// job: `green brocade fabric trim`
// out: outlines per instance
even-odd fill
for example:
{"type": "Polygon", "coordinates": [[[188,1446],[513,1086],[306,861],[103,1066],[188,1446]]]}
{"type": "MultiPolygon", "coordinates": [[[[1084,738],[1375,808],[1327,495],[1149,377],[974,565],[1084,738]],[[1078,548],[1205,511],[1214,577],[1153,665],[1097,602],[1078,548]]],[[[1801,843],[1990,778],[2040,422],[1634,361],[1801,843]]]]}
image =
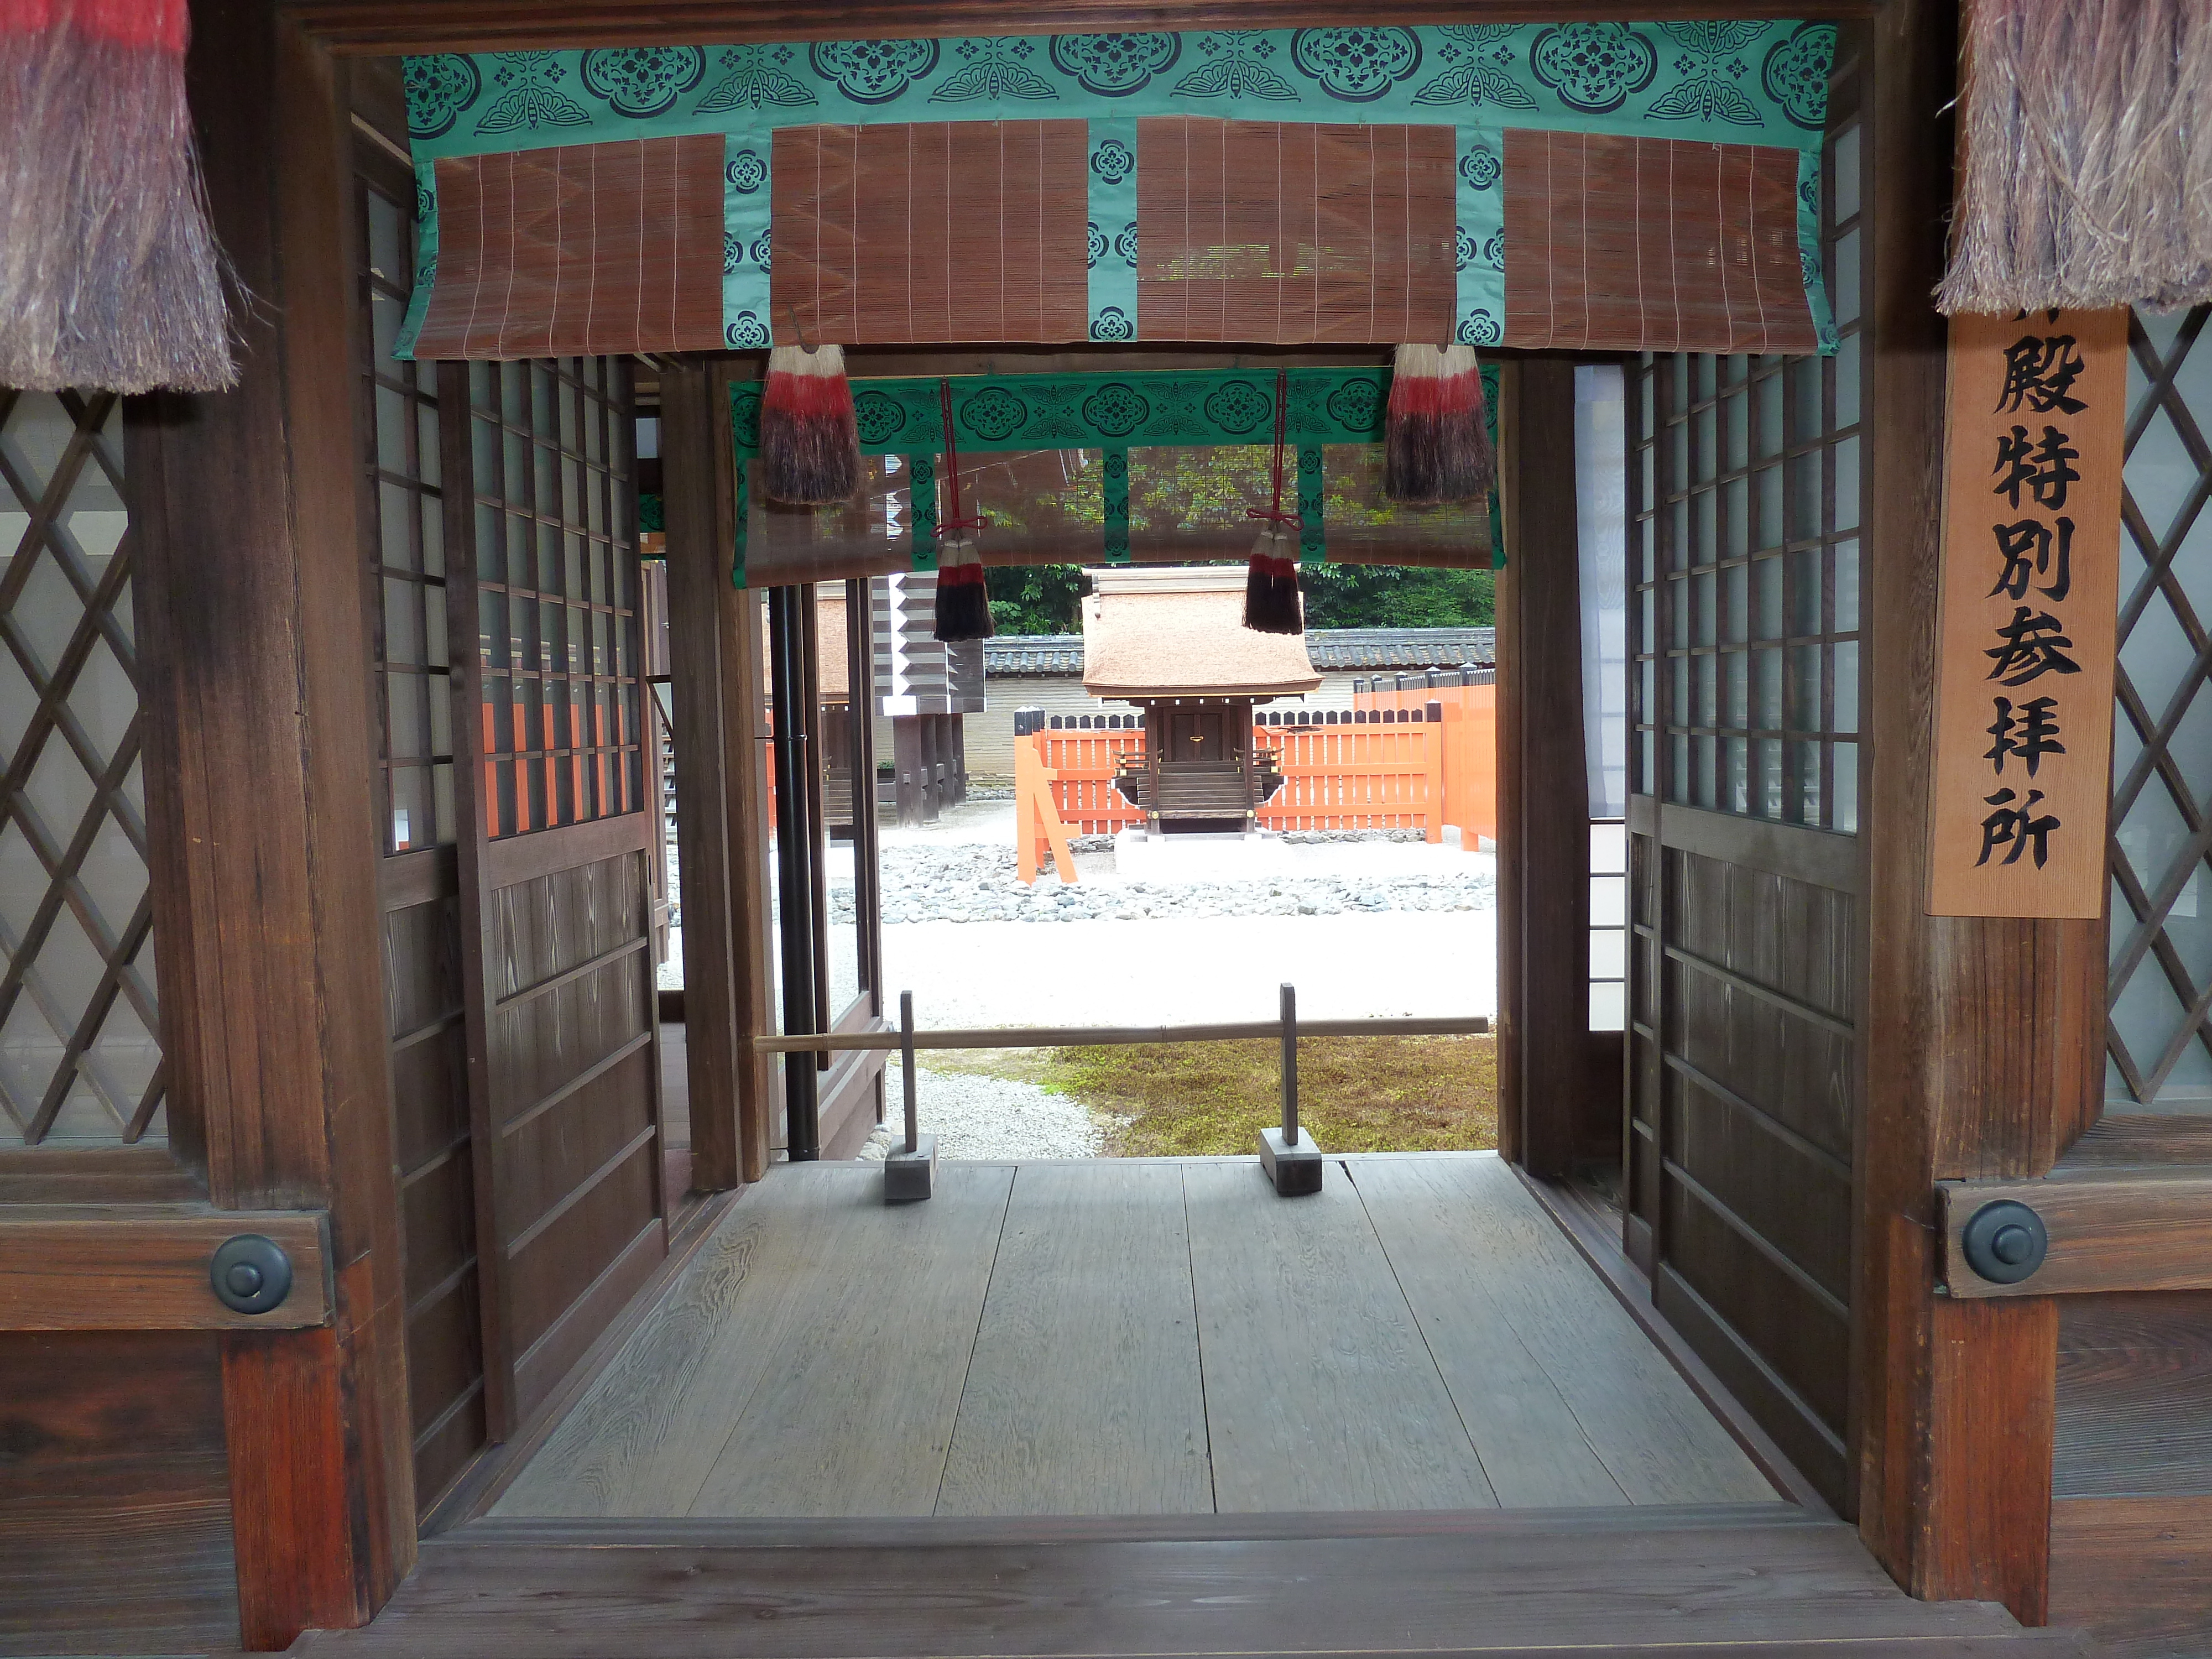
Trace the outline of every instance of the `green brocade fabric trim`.
{"type": "MultiPolygon", "coordinates": [[[[1088,123],[1089,337],[1106,342],[1144,337],[1135,303],[1135,123],[1139,117],[1182,114],[1273,123],[1434,125],[1456,129],[1456,337],[1474,345],[1498,343],[1504,316],[1502,161],[1506,130],[1595,133],[1794,149],[1812,158],[1799,218],[1802,245],[1815,254],[1817,168],[1837,28],[1832,22],[1783,18],[1140,32],[624,47],[410,56],[403,70],[421,227],[416,295],[395,350],[405,358],[419,329],[437,258],[434,161],[449,157],[702,133],[726,138],[723,337],[732,349],[771,343],[769,183],[775,131],[783,126],[1082,118],[1088,123]]],[[[1814,259],[1807,283],[1816,320],[1827,316],[1814,259]]]]}
{"type": "MultiPolygon", "coordinates": [[[[1136,447],[1273,444],[1274,418],[1274,370],[956,377],[951,380],[957,442],[961,451],[979,453],[1045,448],[1127,449],[1136,447]]],[[[1288,439],[1294,445],[1376,442],[1382,438],[1390,374],[1383,367],[1291,370],[1288,378],[1288,439]]],[[[934,453],[942,442],[939,382],[933,378],[854,380],[853,389],[861,450],[868,453],[907,453],[925,444],[934,453]]],[[[732,416],[736,447],[744,457],[757,451],[761,386],[750,381],[732,386],[732,416]]]]}
{"type": "MultiPolygon", "coordinates": [[[[955,377],[951,383],[957,443],[963,452],[986,453],[1054,448],[1102,450],[1105,456],[1103,560],[1116,564],[1130,559],[1128,452],[1132,447],[1272,447],[1275,416],[1275,373],[1270,369],[955,377]]],[[[1294,369],[1287,374],[1286,441],[1296,447],[1301,563],[1326,562],[1324,446],[1382,442],[1392,373],[1382,366],[1294,369]]],[[[913,568],[935,569],[937,554],[936,459],[942,450],[941,401],[936,378],[857,380],[853,387],[861,451],[904,457],[912,502],[913,568]]],[[[746,465],[759,453],[762,386],[756,381],[731,386],[731,413],[738,494],[732,580],[743,588],[747,527],[746,465]]],[[[1499,382],[1496,367],[1481,368],[1493,446],[1499,382]]]]}

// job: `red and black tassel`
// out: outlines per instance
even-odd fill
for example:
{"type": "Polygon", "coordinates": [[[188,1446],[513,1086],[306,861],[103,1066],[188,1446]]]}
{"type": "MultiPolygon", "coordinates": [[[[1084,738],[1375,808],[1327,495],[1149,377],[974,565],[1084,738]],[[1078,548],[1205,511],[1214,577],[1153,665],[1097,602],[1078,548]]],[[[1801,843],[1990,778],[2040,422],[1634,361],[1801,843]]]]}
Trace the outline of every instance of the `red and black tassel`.
{"type": "Polygon", "coordinates": [[[1297,559],[1298,541],[1295,533],[1270,526],[1261,529],[1249,562],[1243,619],[1244,628],[1267,634],[1297,635],[1304,632],[1297,559]]]}
{"type": "Polygon", "coordinates": [[[933,614],[933,637],[941,642],[956,643],[991,638],[996,630],[990,611],[986,575],[975,540],[966,532],[983,528],[983,516],[963,517],[960,511],[959,465],[949,381],[940,380],[940,404],[945,448],[945,475],[948,480],[950,514],[941,522],[933,614]]]}
{"type": "Polygon", "coordinates": [[[854,401],[841,346],[831,344],[818,347],[781,346],[771,350],[760,416],[760,453],[763,491],[773,501],[796,505],[829,505],[849,501],[860,489],[861,468],[854,401]]]}
{"type": "Polygon", "coordinates": [[[955,534],[940,542],[933,616],[933,636],[940,641],[953,643],[991,638],[995,631],[990,611],[985,572],[974,541],[965,535],[955,534]]]}
{"type": "Polygon", "coordinates": [[[1270,508],[1249,508],[1247,517],[1261,521],[1262,526],[1249,559],[1243,623],[1249,630],[1278,635],[1300,635],[1304,630],[1297,570],[1299,516],[1282,511],[1287,441],[1287,374],[1279,369],[1275,393],[1275,427],[1273,463],[1273,501],[1270,508]]]}
{"type": "Polygon", "coordinates": [[[1486,426],[1480,367],[1473,347],[1403,345],[1396,349],[1385,429],[1383,493],[1388,501],[1410,504],[1437,504],[1473,501],[1486,496],[1494,483],[1495,463],[1486,426]]]}

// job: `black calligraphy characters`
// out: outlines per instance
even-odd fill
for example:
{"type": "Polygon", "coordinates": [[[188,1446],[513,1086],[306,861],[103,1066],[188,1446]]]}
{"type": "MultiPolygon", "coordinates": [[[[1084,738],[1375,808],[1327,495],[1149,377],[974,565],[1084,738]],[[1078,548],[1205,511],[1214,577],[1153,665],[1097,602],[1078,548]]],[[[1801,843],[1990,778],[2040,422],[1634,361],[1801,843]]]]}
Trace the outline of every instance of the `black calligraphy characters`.
{"type": "Polygon", "coordinates": [[[2008,787],[1984,799],[1986,804],[1996,808],[1983,820],[1983,845],[1976,866],[1986,865],[1994,853],[2003,847],[2010,849],[2000,862],[2006,866],[2015,864],[2032,846],[2035,866],[2041,869],[2048,860],[2048,836],[2063,827],[2059,819],[2053,814],[2036,815],[2036,808],[2045,799],[2043,791],[2030,789],[2024,802],[2008,787]]]}

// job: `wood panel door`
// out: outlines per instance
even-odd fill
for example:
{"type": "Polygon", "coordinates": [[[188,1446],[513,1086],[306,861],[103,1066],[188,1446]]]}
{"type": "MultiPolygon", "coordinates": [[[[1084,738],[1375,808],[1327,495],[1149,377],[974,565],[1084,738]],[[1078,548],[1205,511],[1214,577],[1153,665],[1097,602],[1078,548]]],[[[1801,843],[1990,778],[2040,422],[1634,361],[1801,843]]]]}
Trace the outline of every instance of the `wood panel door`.
{"type": "Polygon", "coordinates": [[[1226,739],[1226,723],[1224,713],[1218,710],[1170,711],[1165,720],[1167,740],[1162,759],[1170,762],[1220,760],[1229,757],[1232,752],[1226,739]]]}
{"type": "Polygon", "coordinates": [[[1830,357],[1649,356],[1629,368],[1630,902],[1626,1243],[1660,1308],[1822,1494],[1846,1513],[1851,1502],[1855,1160],[1861,1115],[1864,859],[1859,830],[1861,436],[1861,131],[1847,49],[1831,112],[1821,189],[1822,249],[1840,337],[1830,357]]]}
{"type": "Polygon", "coordinates": [[[588,358],[447,366],[441,373],[448,476],[470,478],[468,495],[447,487],[446,526],[452,565],[468,573],[451,599],[458,672],[455,740],[464,973],[476,1145],[476,1224],[486,1290],[486,1386],[495,1438],[507,1434],[547,1397],[667,1249],[653,932],[653,860],[662,855],[645,723],[633,462],[635,413],[627,360],[588,358]]]}

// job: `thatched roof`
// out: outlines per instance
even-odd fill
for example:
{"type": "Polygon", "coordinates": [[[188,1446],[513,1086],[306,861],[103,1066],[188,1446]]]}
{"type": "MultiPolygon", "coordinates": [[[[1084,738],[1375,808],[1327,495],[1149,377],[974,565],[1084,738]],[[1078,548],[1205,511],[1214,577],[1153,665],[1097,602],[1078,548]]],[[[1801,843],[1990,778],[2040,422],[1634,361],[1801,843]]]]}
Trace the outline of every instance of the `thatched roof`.
{"type": "Polygon", "coordinates": [[[1239,567],[1122,567],[1090,572],[1094,592],[1083,601],[1085,690],[1095,696],[1127,700],[1167,696],[1290,696],[1315,690],[1322,681],[1310,661],[1304,636],[1261,634],[1242,626],[1245,572],[1239,567]]]}

